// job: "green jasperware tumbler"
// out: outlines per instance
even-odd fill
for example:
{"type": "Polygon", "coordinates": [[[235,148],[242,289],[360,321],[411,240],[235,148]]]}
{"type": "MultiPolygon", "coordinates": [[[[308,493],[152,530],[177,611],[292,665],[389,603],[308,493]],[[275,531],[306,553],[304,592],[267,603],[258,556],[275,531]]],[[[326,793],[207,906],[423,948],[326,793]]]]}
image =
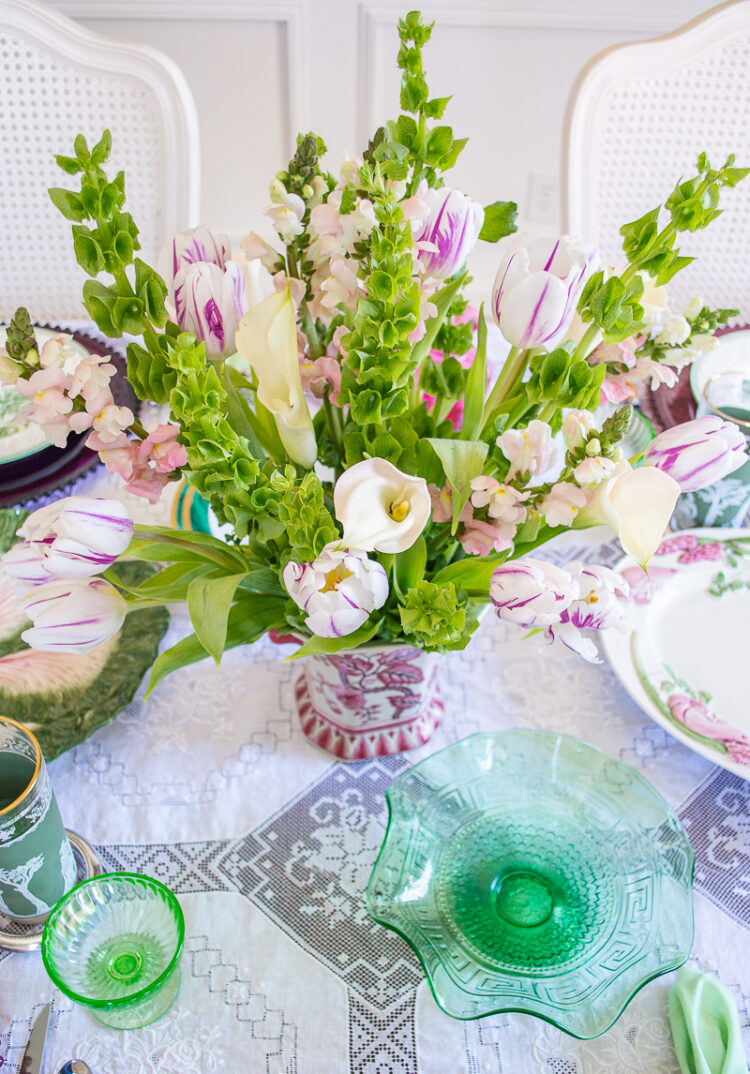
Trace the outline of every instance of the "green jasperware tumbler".
{"type": "Polygon", "coordinates": [[[30,730],[16,721],[0,716],[0,912],[11,918],[31,922],[43,920],[63,895],[76,882],[77,866],[61,818],[38,741],[30,730]]]}

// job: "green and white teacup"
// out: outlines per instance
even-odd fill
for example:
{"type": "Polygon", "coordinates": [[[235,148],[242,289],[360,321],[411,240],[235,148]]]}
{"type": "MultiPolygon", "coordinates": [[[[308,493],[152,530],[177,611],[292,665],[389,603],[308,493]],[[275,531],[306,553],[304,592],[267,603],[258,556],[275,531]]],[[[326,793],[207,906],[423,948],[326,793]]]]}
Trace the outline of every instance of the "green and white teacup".
{"type": "Polygon", "coordinates": [[[31,921],[43,919],[76,881],[77,867],[61,818],[38,741],[26,726],[4,717],[0,717],[0,912],[13,919],[31,921]]]}
{"type": "MultiPolygon", "coordinates": [[[[679,528],[691,528],[696,526],[737,527],[742,526],[750,508],[750,460],[737,470],[706,488],[683,494],[679,499],[674,516],[679,528]]],[[[697,418],[713,414],[737,426],[750,442],[750,370],[737,370],[717,373],[706,381],[697,400],[697,418]]]]}

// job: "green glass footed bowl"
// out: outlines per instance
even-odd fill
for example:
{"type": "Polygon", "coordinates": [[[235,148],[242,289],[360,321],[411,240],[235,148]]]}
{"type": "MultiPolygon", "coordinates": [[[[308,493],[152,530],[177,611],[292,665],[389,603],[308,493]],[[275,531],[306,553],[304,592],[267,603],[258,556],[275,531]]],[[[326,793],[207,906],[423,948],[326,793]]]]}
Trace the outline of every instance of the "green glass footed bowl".
{"type": "Polygon", "coordinates": [[[396,779],[388,790],[389,826],[367,889],[367,908],[374,920],[400,934],[417,952],[438,1005],[450,1016],[465,1020],[510,1010],[534,1015],[583,1040],[599,1036],[613,1024],[634,994],[648,981],[683,964],[693,941],[692,877],[695,857],[682,825],[655,789],[635,770],[574,737],[527,730],[473,735],[427,758],[396,779]]]}
{"type": "Polygon", "coordinates": [[[70,891],[57,905],[47,920],[42,939],[42,959],[51,980],[73,1001],[87,1008],[102,1024],[119,1029],[133,1029],[149,1024],[163,1015],[175,999],[180,985],[179,963],[184,937],[184,918],[180,905],[172,892],[158,881],[138,874],[112,873],[86,880],[70,891]]]}

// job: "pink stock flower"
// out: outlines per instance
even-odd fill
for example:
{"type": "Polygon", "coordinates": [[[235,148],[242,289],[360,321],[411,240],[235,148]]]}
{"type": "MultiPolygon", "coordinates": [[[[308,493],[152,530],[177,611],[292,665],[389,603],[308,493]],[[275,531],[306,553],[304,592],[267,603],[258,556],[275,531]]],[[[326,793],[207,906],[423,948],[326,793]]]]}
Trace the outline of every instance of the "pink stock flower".
{"type": "Polygon", "coordinates": [[[137,459],[139,467],[144,467],[152,462],[155,470],[162,474],[170,473],[175,469],[185,465],[187,461],[186,448],[176,440],[180,432],[179,426],[160,424],[137,446],[137,459]]]}
{"type": "Polygon", "coordinates": [[[512,548],[517,528],[515,524],[506,522],[494,521],[483,521],[473,518],[465,523],[463,531],[458,538],[465,552],[470,555],[486,555],[493,551],[500,552],[512,548]]]}
{"type": "Polygon", "coordinates": [[[337,406],[341,383],[341,366],[339,361],[331,355],[325,355],[313,360],[305,357],[300,363],[300,371],[303,390],[310,391],[316,398],[323,399],[330,388],[330,402],[337,406]]]}
{"type": "Polygon", "coordinates": [[[439,489],[433,484],[428,485],[432,508],[432,518],[433,522],[443,523],[451,520],[452,516],[452,500],[450,487],[447,483],[442,489],[439,489]]]}
{"type": "Polygon", "coordinates": [[[91,422],[93,431],[87,440],[86,446],[93,450],[98,451],[111,445],[133,424],[134,416],[131,410],[126,407],[120,407],[112,403],[107,403],[91,422]]]}
{"type": "Polygon", "coordinates": [[[600,402],[605,403],[611,403],[616,404],[633,400],[637,398],[637,385],[629,373],[606,377],[602,383],[600,390],[600,402]]]}
{"type": "Polygon", "coordinates": [[[105,392],[110,394],[110,382],[116,371],[116,367],[101,356],[90,354],[80,360],[73,372],[68,393],[71,398],[75,398],[81,394],[85,400],[91,399],[105,392]]]}
{"type": "Polygon", "coordinates": [[[528,498],[529,492],[521,492],[511,486],[501,484],[494,478],[481,475],[471,481],[472,494],[471,503],[476,508],[487,507],[489,517],[503,523],[511,523],[516,526],[522,523],[526,517],[526,508],[522,502],[528,498]]]}
{"type": "Polygon", "coordinates": [[[546,423],[534,418],[525,429],[510,429],[498,436],[496,442],[511,465],[507,477],[511,481],[518,473],[534,475],[541,473],[549,466],[553,448],[551,427],[546,423]]]}
{"type": "Polygon", "coordinates": [[[110,472],[117,474],[122,478],[128,491],[148,499],[152,504],[157,502],[164,487],[169,481],[169,473],[186,463],[187,457],[184,446],[178,443],[179,427],[159,424],[144,441],[130,440],[124,434],[109,444],[99,449],[100,458],[110,472]]]}
{"type": "Polygon", "coordinates": [[[569,482],[560,482],[553,485],[549,493],[544,497],[539,505],[539,511],[545,518],[548,526],[572,526],[575,519],[580,510],[587,505],[587,496],[579,487],[569,482]]]}
{"type": "Polygon", "coordinates": [[[34,372],[28,380],[19,379],[16,383],[17,390],[34,404],[26,409],[24,415],[28,420],[42,426],[50,442],[59,447],[64,447],[71,428],[68,417],[73,407],[72,400],[64,393],[69,380],[60,367],[53,367],[34,372]]]}

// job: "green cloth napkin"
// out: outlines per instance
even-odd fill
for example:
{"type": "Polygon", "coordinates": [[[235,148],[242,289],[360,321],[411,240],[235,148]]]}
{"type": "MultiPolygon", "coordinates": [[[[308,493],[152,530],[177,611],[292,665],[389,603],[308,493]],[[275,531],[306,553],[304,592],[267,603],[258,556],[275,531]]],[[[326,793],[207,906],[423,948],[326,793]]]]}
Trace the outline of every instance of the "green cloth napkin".
{"type": "Polygon", "coordinates": [[[747,1074],[747,1064],[741,1039],[738,1013],[733,997],[714,975],[703,973],[684,965],[678,972],[669,995],[669,1013],[674,1044],[682,1074],[747,1074]]]}

